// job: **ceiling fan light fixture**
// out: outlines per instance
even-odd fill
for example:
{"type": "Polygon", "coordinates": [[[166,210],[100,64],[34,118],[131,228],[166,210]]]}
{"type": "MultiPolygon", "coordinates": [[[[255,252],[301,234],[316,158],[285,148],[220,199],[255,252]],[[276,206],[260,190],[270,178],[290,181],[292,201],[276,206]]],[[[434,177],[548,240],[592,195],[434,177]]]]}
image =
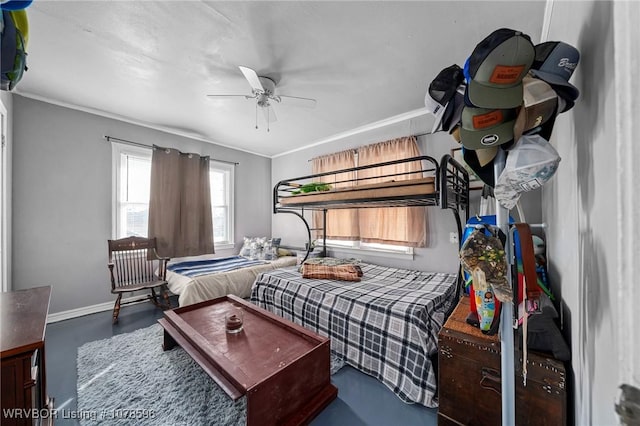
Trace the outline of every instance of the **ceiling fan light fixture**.
{"type": "Polygon", "coordinates": [[[272,79],[264,76],[258,76],[254,70],[248,67],[238,66],[251,87],[251,95],[207,95],[211,97],[240,97],[244,96],[247,99],[256,99],[256,124],[255,128],[258,129],[257,121],[258,107],[262,108],[267,122],[267,131],[270,131],[269,124],[273,121],[277,121],[276,114],[272,106],[272,101],[276,103],[282,103],[284,98],[288,104],[310,108],[314,108],[316,104],[316,99],[284,95],[275,95],[276,82],[272,79]]]}

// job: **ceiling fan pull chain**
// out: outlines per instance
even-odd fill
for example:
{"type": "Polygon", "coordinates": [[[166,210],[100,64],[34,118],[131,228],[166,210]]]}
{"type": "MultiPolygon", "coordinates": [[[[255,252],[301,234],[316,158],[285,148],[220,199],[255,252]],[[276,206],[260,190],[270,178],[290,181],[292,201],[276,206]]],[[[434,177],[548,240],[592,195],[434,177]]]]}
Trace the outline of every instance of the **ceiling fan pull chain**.
{"type": "Polygon", "coordinates": [[[258,117],[257,119],[258,115],[258,106],[256,102],[255,113],[255,129],[258,129],[258,123],[257,125],[258,117]]]}
{"type": "Polygon", "coordinates": [[[270,125],[269,108],[267,105],[267,132],[270,132],[270,125]]]}

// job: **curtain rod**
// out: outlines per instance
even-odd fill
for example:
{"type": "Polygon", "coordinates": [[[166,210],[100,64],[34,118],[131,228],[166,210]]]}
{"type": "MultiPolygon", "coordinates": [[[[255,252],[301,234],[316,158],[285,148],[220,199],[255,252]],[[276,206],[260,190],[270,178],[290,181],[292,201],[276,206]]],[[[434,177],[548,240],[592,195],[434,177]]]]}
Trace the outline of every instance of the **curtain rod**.
{"type": "MultiPolygon", "coordinates": [[[[135,146],[143,147],[148,148],[153,148],[153,146],[137,142],[127,140],[105,135],[104,138],[108,142],[112,140],[135,146]]],[[[237,162],[226,161],[224,160],[212,159],[212,161],[235,165],[239,165],[239,163],[237,162]]]]}
{"type": "MultiPolygon", "coordinates": [[[[353,151],[357,152],[357,148],[352,148],[354,149],[349,149],[341,151],[336,152],[336,153],[325,154],[318,156],[312,158],[307,160],[309,162],[313,161],[315,159],[320,158],[331,155],[337,154],[341,152],[353,151]]],[[[426,132],[428,133],[424,133],[412,135],[405,136],[408,137],[414,137],[418,138],[419,137],[429,135],[434,133],[426,132]]]]}

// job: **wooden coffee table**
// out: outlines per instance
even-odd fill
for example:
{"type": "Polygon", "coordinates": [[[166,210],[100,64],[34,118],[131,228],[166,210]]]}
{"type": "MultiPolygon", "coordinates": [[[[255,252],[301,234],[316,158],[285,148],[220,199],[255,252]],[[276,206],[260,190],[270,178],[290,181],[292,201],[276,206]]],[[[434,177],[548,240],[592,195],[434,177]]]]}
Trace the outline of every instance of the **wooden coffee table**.
{"type": "Polygon", "coordinates": [[[247,399],[247,425],[295,425],[307,423],[332,401],[337,395],[337,388],[330,383],[330,340],[232,295],[207,301],[167,311],[159,322],[164,329],[164,351],[180,345],[232,399],[236,400],[245,395],[247,399]],[[234,335],[225,331],[225,312],[239,307],[244,311],[244,322],[242,331],[234,335]]]}

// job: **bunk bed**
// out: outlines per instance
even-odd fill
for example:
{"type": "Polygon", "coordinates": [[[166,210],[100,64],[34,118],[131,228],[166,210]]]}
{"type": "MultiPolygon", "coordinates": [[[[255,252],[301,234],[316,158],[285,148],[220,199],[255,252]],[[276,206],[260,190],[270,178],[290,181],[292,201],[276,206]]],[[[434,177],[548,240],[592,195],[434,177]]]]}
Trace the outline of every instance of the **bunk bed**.
{"type": "MultiPolygon", "coordinates": [[[[437,354],[437,334],[459,298],[461,283],[459,275],[392,268],[359,262],[363,279],[355,282],[303,278],[296,266],[260,273],[252,287],[251,302],[330,338],[333,352],[344,358],[348,364],[379,379],[404,401],[432,407],[437,406],[436,389],[436,375],[430,358],[437,354]]],[[[458,233],[462,237],[462,212],[468,220],[469,178],[467,171],[449,155],[445,155],[439,162],[429,155],[283,180],[275,185],[273,196],[274,213],[294,214],[304,222],[310,242],[312,230],[319,230],[326,236],[326,210],[354,208],[431,206],[452,210],[458,233]],[[421,163],[421,170],[377,176],[376,180],[358,179],[358,172],[366,168],[388,166],[408,161],[421,163]],[[311,211],[322,211],[322,226],[310,227],[305,214],[311,211]],[[352,179],[340,179],[346,171],[353,175],[352,179]]],[[[326,238],[323,238],[323,253],[326,254],[326,238]]]]}
{"type": "MultiPolygon", "coordinates": [[[[460,241],[462,236],[463,224],[460,213],[464,212],[464,224],[469,216],[469,176],[467,170],[446,153],[439,162],[431,156],[421,156],[311,175],[280,181],[273,188],[273,212],[294,214],[302,220],[307,230],[307,236],[309,241],[306,259],[311,249],[311,230],[305,212],[318,211],[323,212],[323,226],[314,229],[324,231],[326,227],[326,211],[332,209],[340,209],[394,207],[438,206],[443,209],[450,209],[454,216],[460,241]],[[376,176],[358,177],[359,171],[417,162],[421,163],[420,170],[415,170],[376,176]],[[348,179],[339,178],[349,173],[356,177],[348,179]],[[312,191],[305,192],[305,188],[317,189],[312,191]]],[[[323,244],[323,253],[326,253],[326,244],[323,244]]]]}

